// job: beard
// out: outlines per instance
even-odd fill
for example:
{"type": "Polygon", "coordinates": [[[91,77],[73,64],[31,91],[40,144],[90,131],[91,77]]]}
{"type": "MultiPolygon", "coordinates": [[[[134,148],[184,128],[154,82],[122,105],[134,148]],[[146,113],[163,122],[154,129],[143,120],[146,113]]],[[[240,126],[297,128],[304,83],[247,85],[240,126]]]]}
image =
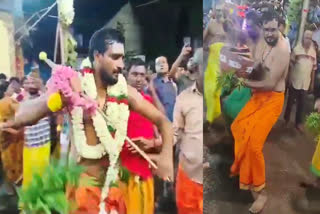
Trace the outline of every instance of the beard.
{"type": "MultiPolygon", "coordinates": [[[[102,81],[105,86],[110,86],[115,85],[118,81],[118,77],[116,77],[114,76],[104,69],[101,69],[100,72],[100,77],[102,81]]],[[[119,70],[117,73],[121,73],[119,70]]]]}
{"type": "Polygon", "coordinates": [[[268,41],[268,38],[265,38],[266,43],[271,46],[273,47],[276,46],[277,42],[278,42],[278,38],[273,38],[273,39],[268,41]]]}

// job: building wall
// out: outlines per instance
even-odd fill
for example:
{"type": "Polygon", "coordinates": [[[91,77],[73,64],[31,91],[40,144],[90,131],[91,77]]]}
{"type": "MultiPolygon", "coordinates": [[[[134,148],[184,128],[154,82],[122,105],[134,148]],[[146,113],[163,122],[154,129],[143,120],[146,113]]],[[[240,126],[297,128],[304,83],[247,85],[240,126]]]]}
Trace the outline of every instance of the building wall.
{"type": "Polygon", "coordinates": [[[0,10],[0,60],[0,73],[4,73],[9,77],[14,76],[16,75],[15,60],[15,53],[14,32],[14,23],[13,16],[6,12],[2,11],[2,13],[0,10]]]}
{"type": "Polygon", "coordinates": [[[132,6],[130,2],[129,2],[121,8],[118,12],[106,25],[107,27],[116,28],[117,28],[118,22],[119,22],[123,25],[124,31],[124,35],[126,44],[125,45],[125,49],[127,53],[134,52],[137,54],[141,54],[142,50],[142,44],[141,29],[137,20],[133,12],[132,6]]]}

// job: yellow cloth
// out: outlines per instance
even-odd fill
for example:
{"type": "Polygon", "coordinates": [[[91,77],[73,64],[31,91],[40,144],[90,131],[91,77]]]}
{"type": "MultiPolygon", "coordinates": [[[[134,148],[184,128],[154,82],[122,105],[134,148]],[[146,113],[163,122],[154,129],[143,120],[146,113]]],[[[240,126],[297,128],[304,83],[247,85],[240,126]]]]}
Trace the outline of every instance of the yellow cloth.
{"type": "Polygon", "coordinates": [[[129,178],[129,180],[128,184],[121,182],[120,181],[119,187],[125,198],[126,205],[128,214],[154,214],[154,183],[153,178],[150,178],[146,180],[139,180],[135,178],[136,176],[132,174],[131,174],[129,178]]]}
{"type": "Polygon", "coordinates": [[[311,170],[317,177],[320,177],[320,140],[319,138],[317,146],[312,159],[311,170]]]}
{"type": "Polygon", "coordinates": [[[52,111],[50,112],[56,112],[60,110],[61,110],[62,106],[62,99],[59,93],[53,93],[55,94],[51,94],[47,102],[47,105],[50,110],[52,111]]]}
{"type": "Polygon", "coordinates": [[[211,123],[217,118],[220,116],[221,112],[220,99],[221,89],[218,90],[216,89],[217,85],[217,77],[220,72],[220,51],[221,49],[224,45],[224,43],[215,43],[210,46],[208,64],[207,68],[205,72],[205,80],[204,91],[207,110],[207,121],[211,123]]]}
{"type": "Polygon", "coordinates": [[[34,173],[38,173],[42,174],[47,166],[48,166],[50,157],[50,143],[46,143],[45,145],[37,147],[31,148],[33,147],[27,147],[25,146],[23,150],[23,188],[26,188],[31,183],[32,179],[34,173]]]}

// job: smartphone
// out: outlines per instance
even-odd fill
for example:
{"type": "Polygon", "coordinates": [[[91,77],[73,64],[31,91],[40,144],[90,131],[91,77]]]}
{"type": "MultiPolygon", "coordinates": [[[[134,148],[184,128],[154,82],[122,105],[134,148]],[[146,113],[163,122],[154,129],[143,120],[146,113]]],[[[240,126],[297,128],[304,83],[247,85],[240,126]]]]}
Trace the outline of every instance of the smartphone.
{"type": "Polygon", "coordinates": [[[184,37],[183,42],[184,40],[184,46],[187,47],[191,47],[191,37],[184,37]]]}

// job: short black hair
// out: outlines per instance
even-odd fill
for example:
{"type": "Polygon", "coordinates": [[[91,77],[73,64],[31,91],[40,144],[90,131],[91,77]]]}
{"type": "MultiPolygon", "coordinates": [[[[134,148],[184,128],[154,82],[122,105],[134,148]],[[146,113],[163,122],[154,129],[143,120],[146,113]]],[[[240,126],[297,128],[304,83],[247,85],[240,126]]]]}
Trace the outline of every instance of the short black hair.
{"type": "Polygon", "coordinates": [[[251,20],[255,25],[260,26],[261,26],[261,18],[257,12],[253,10],[251,10],[247,12],[246,15],[246,20],[251,20]]]}
{"type": "Polygon", "coordinates": [[[108,40],[113,41],[124,44],[126,42],[125,41],[124,37],[121,32],[115,29],[102,27],[104,28],[102,28],[94,33],[90,40],[89,45],[89,58],[92,63],[94,60],[94,56],[96,50],[99,54],[104,54],[108,48],[110,44],[106,41],[108,40]]]}
{"type": "Polygon", "coordinates": [[[262,24],[266,23],[267,22],[271,22],[269,21],[276,20],[278,23],[279,21],[279,16],[277,12],[273,9],[270,9],[264,12],[263,13],[261,19],[262,24]]]}
{"type": "Polygon", "coordinates": [[[142,59],[138,58],[131,58],[128,64],[127,71],[129,73],[130,73],[130,69],[134,66],[141,66],[145,67],[146,71],[147,69],[146,64],[142,59]]]}
{"type": "Polygon", "coordinates": [[[0,79],[2,79],[6,80],[7,78],[7,77],[4,73],[0,73],[0,79]]]}
{"type": "Polygon", "coordinates": [[[9,80],[9,82],[10,84],[15,81],[16,82],[20,84],[20,82],[19,78],[15,77],[11,77],[9,80]]]}
{"type": "Polygon", "coordinates": [[[148,62],[147,67],[151,69],[149,70],[152,70],[153,73],[156,73],[155,68],[155,60],[152,60],[148,62]]]}

